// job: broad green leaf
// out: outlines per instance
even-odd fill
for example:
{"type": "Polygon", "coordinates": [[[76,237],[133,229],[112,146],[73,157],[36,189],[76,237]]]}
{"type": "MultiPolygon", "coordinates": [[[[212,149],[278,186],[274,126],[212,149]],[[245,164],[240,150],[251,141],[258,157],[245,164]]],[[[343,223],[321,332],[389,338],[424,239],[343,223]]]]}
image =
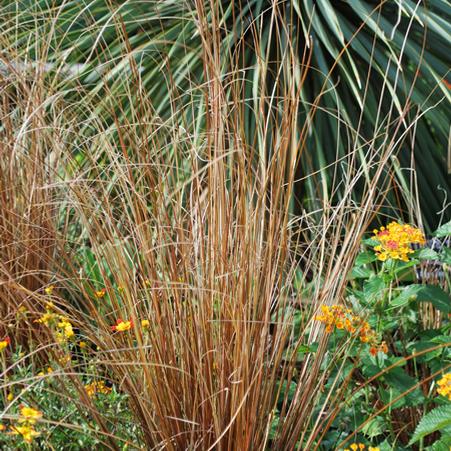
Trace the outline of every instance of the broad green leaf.
{"type": "Polygon", "coordinates": [[[431,302],[435,308],[445,313],[451,313],[451,296],[438,286],[434,285],[423,285],[415,284],[407,287],[402,291],[400,295],[391,301],[390,305],[394,307],[399,307],[405,305],[410,301],[416,300],[422,302],[431,302]]]}
{"type": "Polygon", "coordinates": [[[442,249],[440,255],[439,254],[439,259],[440,261],[449,265],[451,265],[451,248],[446,247],[442,249]]]}
{"type": "Polygon", "coordinates": [[[372,278],[367,282],[365,283],[363,288],[364,292],[365,299],[368,303],[374,301],[383,296],[383,291],[385,288],[385,282],[381,277],[377,276],[372,278]]]}
{"type": "Polygon", "coordinates": [[[440,237],[451,236],[451,221],[449,221],[438,228],[434,234],[435,236],[440,237]]]}
{"type": "Polygon", "coordinates": [[[444,406],[440,406],[434,409],[424,416],[420,421],[417,427],[409,444],[411,445],[419,440],[424,437],[436,431],[439,431],[451,426],[451,404],[449,404],[444,406]]]}
{"type": "Polygon", "coordinates": [[[432,249],[428,248],[424,248],[418,251],[417,258],[419,258],[421,260],[437,260],[438,258],[438,253],[432,249]]]}
{"type": "Polygon", "coordinates": [[[367,252],[361,252],[357,257],[355,263],[356,266],[361,266],[375,261],[376,257],[375,253],[370,251],[365,251],[367,252]]]}
{"type": "Polygon", "coordinates": [[[435,308],[445,313],[451,313],[451,296],[438,286],[434,285],[420,285],[420,288],[417,293],[417,300],[423,302],[431,302],[435,308]]]}

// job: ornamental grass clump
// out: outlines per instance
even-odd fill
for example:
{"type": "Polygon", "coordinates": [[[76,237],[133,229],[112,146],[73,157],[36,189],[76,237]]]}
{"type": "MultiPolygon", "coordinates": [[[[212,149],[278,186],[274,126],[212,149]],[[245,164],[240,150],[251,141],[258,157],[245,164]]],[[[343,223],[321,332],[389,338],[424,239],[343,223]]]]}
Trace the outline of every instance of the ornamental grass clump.
{"type": "MultiPolygon", "coordinates": [[[[55,422],[55,432],[83,431],[84,449],[121,449],[210,450],[317,449],[345,439],[336,424],[347,409],[357,368],[363,360],[353,342],[369,344],[372,367],[391,358],[370,320],[334,303],[358,302],[359,289],[350,295],[350,277],[365,233],[385,199],[398,168],[396,155],[416,127],[409,95],[402,89],[404,101],[374,115],[383,119],[374,130],[363,130],[363,125],[338,121],[346,130],[349,153],[329,164],[343,174],[329,192],[319,174],[306,172],[300,164],[302,156],[316,150],[314,125],[318,115],[338,113],[323,103],[325,93],[336,88],[331,70],[313,98],[306,100],[311,53],[315,47],[309,38],[302,55],[298,55],[299,42],[285,35],[292,28],[280,3],[267,7],[273,31],[262,38],[253,19],[245,29],[235,28],[219,5],[207,11],[204,2],[194,2],[184,19],[195,29],[190,37],[182,34],[176,46],[186,50],[185,38],[198,37],[199,70],[174,77],[162,56],[167,41],[158,38],[156,50],[161,65],[154,67],[166,79],[169,108],[160,109],[159,94],[150,88],[139,64],[141,53],[132,50],[119,9],[100,29],[94,52],[101,51],[103,30],[116,34],[123,48],[101,64],[105,71],[67,80],[65,71],[41,71],[44,60],[20,71],[13,63],[19,59],[29,60],[27,39],[16,43],[11,33],[0,33],[8,70],[0,72],[2,86],[0,108],[0,179],[1,335],[21,344],[24,354],[14,361],[6,344],[0,357],[6,361],[2,376],[12,377],[18,368],[30,368],[2,385],[6,394],[12,384],[31,391],[39,383],[49,408],[60,406],[55,422]],[[242,48],[252,48],[257,55],[250,89],[243,92],[242,48]],[[335,329],[356,339],[330,346],[335,329]],[[231,27],[235,50],[231,52],[223,35],[224,27],[231,27]],[[315,197],[319,209],[307,210],[303,202],[315,197]],[[190,85],[183,93],[178,90],[182,78],[190,85]],[[86,90],[86,83],[98,83],[96,90],[86,90]],[[299,199],[294,196],[295,186],[302,187],[299,199]],[[271,54],[261,51],[264,40],[271,54]],[[27,315],[18,315],[23,305],[27,315]]],[[[58,5],[36,13],[50,28],[34,30],[49,35],[33,58],[56,49],[55,69],[69,56],[50,35],[60,24],[58,5]]],[[[412,253],[406,247],[420,237],[405,230],[396,233],[396,247],[380,235],[378,255],[403,260],[412,253]]],[[[29,421],[21,436],[45,443],[29,421]]],[[[401,78],[400,58],[386,70],[401,78]]],[[[396,332],[381,338],[398,350],[396,332]]],[[[347,424],[346,435],[352,441],[359,424],[347,424]]],[[[396,82],[380,91],[381,100],[400,85],[396,82]]],[[[2,405],[4,418],[10,418],[13,401],[2,405]]],[[[414,196],[406,195],[411,215],[415,213],[414,196]]],[[[357,391],[372,379],[359,377],[357,391]]],[[[373,270],[365,267],[372,278],[379,282],[373,270]]],[[[388,399],[374,405],[389,405],[388,399]]],[[[347,55],[344,47],[337,58],[347,55]]]]}

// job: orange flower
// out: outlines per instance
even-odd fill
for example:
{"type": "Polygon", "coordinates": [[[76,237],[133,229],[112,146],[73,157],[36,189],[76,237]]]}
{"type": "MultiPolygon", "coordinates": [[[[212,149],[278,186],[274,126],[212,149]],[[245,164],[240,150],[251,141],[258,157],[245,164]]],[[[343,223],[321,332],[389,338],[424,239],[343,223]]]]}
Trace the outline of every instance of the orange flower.
{"type": "Polygon", "coordinates": [[[118,320],[117,318],[116,324],[111,327],[112,331],[121,332],[123,332],[129,330],[133,327],[133,324],[131,320],[125,321],[120,318],[118,320]]]}
{"type": "Polygon", "coordinates": [[[0,351],[4,350],[4,349],[10,345],[11,341],[9,337],[5,337],[1,342],[0,340],[0,351]]]}
{"type": "Polygon", "coordinates": [[[104,288],[100,289],[102,290],[95,291],[95,293],[94,294],[97,299],[101,299],[105,296],[106,292],[106,289],[104,288]]]}

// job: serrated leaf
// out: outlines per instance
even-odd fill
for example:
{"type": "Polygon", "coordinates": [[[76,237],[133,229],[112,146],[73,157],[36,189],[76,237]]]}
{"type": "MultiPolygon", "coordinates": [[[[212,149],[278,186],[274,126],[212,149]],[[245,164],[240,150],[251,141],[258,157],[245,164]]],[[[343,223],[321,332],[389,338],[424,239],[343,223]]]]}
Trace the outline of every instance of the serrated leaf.
{"type": "Polygon", "coordinates": [[[451,313],[451,297],[443,289],[438,286],[434,285],[420,285],[421,288],[418,291],[417,296],[417,300],[421,302],[431,302],[434,307],[441,311],[445,313],[451,313]]]}
{"type": "Polygon", "coordinates": [[[446,247],[442,249],[440,254],[439,256],[439,260],[444,263],[450,265],[451,265],[451,249],[446,247]]]}
{"type": "Polygon", "coordinates": [[[372,278],[367,282],[365,283],[363,288],[365,299],[368,302],[374,301],[378,297],[382,296],[382,292],[385,287],[384,280],[380,277],[377,276],[372,278]]]}
{"type": "Polygon", "coordinates": [[[379,416],[372,419],[372,420],[365,424],[365,425],[362,429],[362,433],[370,439],[379,435],[384,431],[385,427],[385,422],[383,418],[379,416]]]}
{"type": "Polygon", "coordinates": [[[432,249],[428,248],[424,248],[420,250],[419,251],[417,257],[421,260],[437,260],[439,256],[437,252],[432,249]]]}
{"type": "Polygon", "coordinates": [[[434,234],[434,236],[440,237],[451,236],[451,221],[449,221],[438,228],[434,234]]]}
{"type": "Polygon", "coordinates": [[[376,256],[374,252],[367,251],[365,252],[361,252],[357,257],[355,261],[355,266],[361,266],[375,261],[376,260],[376,256]]]}
{"type": "Polygon", "coordinates": [[[434,409],[424,416],[420,421],[414,433],[412,438],[408,444],[411,445],[419,440],[424,437],[436,431],[439,431],[451,426],[451,404],[443,406],[440,406],[434,409]]]}

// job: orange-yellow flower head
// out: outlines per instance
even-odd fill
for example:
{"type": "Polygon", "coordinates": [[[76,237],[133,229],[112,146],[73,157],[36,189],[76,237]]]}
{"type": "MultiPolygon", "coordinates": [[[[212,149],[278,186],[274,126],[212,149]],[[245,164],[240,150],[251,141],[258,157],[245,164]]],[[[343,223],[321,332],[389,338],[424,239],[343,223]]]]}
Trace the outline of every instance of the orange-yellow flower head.
{"type": "Polygon", "coordinates": [[[451,402],[451,373],[446,373],[437,383],[438,387],[437,389],[437,393],[448,398],[451,402]]]}
{"type": "Polygon", "coordinates": [[[44,292],[48,295],[52,295],[54,288],[55,288],[54,285],[50,285],[46,287],[45,286],[44,292]]]}
{"type": "Polygon", "coordinates": [[[325,326],[326,333],[330,333],[334,331],[334,329],[344,330],[353,336],[357,336],[362,343],[370,343],[370,354],[375,355],[379,352],[387,353],[388,349],[384,341],[380,345],[375,332],[366,321],[364,321],[359,315],[354,315],[350,309],[340,305],[335,305],[329,306],[323,305],[321,308],[321,314],[315,316],[315,320],[322,322],[325,326]]]}
{"type": "Polygon", "coordinates": [[[85,389],[89,397],[93,397],[97,394],[107,394],[111,393],[112,389],[111,387],[106,386],[104,380],[99,380],[101,381],[94,381],[90,383],[85,385],[85,389]]]}
{"type": "Polygon", "coordinates": [[[96,290],[94,294],[97,299],[101,299],[105,296],[106,292],[106,289],[104,288],[102,289],[97,291],[96,290]]]}
{"type": "Polygon", "coordinates": [[[26,425],[18,426],[11,426],[11,434],[17,435],[21,435],[23,440],[27,443],[32,443],[33,439],[41,434],[35,430],[34,430],[33,426],[32,426],[28,424],[24,424],[26,425]]]}
{"type": "Polygon", "coordinates": [[[1,342],[0,340],[0,351],[2,351],[10,345],[11,341],[9,337],[5,337],[1,342]]]}
{"type": "Polygon", "coordinates": [[[374,230],[374,239],[379,243],[374,248],[377,257],[380,261],[384,261],[388,259],[400,260],[405,262],[409,261],[409,254],[415,252],[410,248],[411,244],[425,244],[425,239],[424,234],[419,229],[406,224],[402,224],[395,222],[391,222],[386,228],[381,226],[380,230],[374,230]]]}
{"type": "Polygon", "coordinates": [[[19,423],[35,424],[37,420],[38,420],[43,417],[42,416],[42,412],[38,410],[31,407],[25,406],[21,406],[20,409],[19,423]]]}
{"type": "Polygon", "coordinates": [[[111,327],[112,331],[119,332],[124,332],[130,330],[133,326],[133,324],[131,320],[125,321],[120,318],[116,321],[116,324],[111,327]]]}

